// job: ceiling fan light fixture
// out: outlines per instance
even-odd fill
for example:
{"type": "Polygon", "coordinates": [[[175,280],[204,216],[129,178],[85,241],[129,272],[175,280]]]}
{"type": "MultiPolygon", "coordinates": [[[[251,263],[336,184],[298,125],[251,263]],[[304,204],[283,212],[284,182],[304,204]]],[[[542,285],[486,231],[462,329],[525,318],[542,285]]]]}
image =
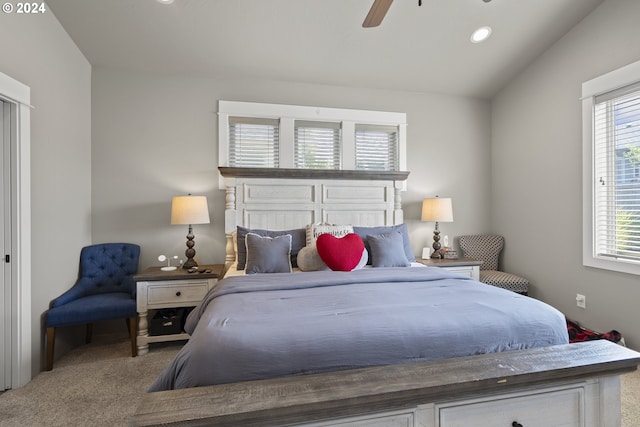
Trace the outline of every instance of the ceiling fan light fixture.
{"type": "Polygon", "coordinates": [[[167,5],[170,4],[171,4],[175,1],[173,0],[156,0],[158,3],[167,5]]]}
{"type": "Polygon", "coordinates": [[[491,35],[492,31],[491,27],[487,26],[483,26],[474,31],[471,36],[470,39],[472,43],[479,43],[485,41],[491,35]]]}

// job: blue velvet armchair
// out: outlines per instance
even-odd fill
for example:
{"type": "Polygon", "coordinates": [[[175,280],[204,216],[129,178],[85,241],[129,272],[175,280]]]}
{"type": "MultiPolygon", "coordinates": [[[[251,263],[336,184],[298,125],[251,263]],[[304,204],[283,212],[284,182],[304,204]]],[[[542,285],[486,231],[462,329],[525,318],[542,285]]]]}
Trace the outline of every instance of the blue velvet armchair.
{"type": "Polygon", "coordinates": [[[93,322],[122,318],[126,320],[130,336],[132,357],[137,356],[136,339],[137,332],[136,287],[133,277],[138,268],[140,249],[138,245],[126,243],[107,243],[83,247],[80,256],[80,268],[78,280],[70,289],[52,301],[45,315],[45,324],[47,340],[46,361],[46,370],[52,370],[56,328],[71,325],[86,324],[86,343],[91,341],[93,322]]]}

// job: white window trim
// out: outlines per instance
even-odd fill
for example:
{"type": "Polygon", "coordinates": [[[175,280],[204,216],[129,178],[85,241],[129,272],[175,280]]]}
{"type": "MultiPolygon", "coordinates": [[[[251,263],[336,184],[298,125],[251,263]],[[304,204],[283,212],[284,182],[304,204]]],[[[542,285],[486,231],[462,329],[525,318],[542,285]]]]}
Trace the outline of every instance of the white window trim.
{"type": "MultiPolygon", "coordinates": [[[[340,122],[342,126],[342,149],[341,170],[355,170],[355,124],[366,124],[392,126],[398,126],[398,167],[400,171],[406,170],[406,113],[320,107],[276,104],[229,101],[219,100],[218,111],[218,166],[228,166],[228,137],[229,133],[228,118],[236,116],[262,118],[276,118],[280,120],[280,168],[294,168],[294,120],[301,120],[335,122],[340,122]]],[[[224,189],[224,180],[220,175],[219,188],[224,189]]]]}
{"type": "Polygon", "coordinates": [[[613,260],[609,258],[599,257],[595,252],[594,244],[595,216],[593,203],[595,179],[594,175],[593,130],[593,112],[594,100],[596,96],[640,81],[640,61],[638,61],[583,83],[582,88],[583,158],[583,265],[596,268],[604,269],[626,273],[640,275],[640,262],[620,259],[613,260]]]}

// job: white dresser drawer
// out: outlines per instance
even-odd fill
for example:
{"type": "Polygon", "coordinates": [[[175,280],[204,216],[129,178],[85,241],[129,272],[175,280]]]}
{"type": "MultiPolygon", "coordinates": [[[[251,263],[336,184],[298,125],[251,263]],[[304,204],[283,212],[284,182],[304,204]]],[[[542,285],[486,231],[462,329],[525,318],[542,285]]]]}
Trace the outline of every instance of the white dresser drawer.
{"type": "Polygon", "coordinates": [[[179,285],[175,283],[171,283],[166,285],[161,285],[155,284],[148,287],[148,296],[147,300],[148,304],[159,304],[182,303],[193,302],[195,305],[203,299],[208,290],[208,284],[206,280],[201,282],[190,282],[187,284],[179,285]]]}
{"type": "Polygon", "coordinates": [[[497,398],[493,400],[463,402],[450,406],[439,408],[439,427],[465,426],[486,427],[521,425],[523,427],[547,427],[551,426],[566,427],[580,427],[584,425],[583,415],[584,407],[584,390],[581,386],[566,389],[510,398],[497,398]]]}

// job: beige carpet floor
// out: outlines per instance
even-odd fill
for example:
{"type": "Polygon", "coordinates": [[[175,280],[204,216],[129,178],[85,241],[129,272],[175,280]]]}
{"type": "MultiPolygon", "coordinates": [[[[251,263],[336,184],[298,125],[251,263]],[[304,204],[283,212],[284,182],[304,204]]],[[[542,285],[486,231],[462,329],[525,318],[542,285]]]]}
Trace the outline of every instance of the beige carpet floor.
{"type": "MultiPolygon", "coordinates": [[[[129,426],[142,396],[156,377],[178,351],[183,343],[165,343],[152,345],[150,353],[141,357],[129,357],[129,342],[127,336],[97,336],[92,344],[79,347],[55,363],[53,371],[40,373],[26,386],[0,394],[0,427],[18,427],[129,426]]],[[[640,427],[640,370],[622,376],[622,427],[640,427]]]]}
{"type": "Polygon", "coordinates": [[[622,394],[621,392],[622,408],[622,427],[640,427],[640,370],[635,371],[624,375],[621,378],[622,394]]]}
{"type": "Polygon", "coordinates": [[[153,344],[149,353],[140,357],[130,358],[130,345],[128,337],[124,336],[96,336],[91,344],[80,346],[55,363],[52,371],[39,373],[32,381],[22,388],[7,391],[0,395],[0,427],[52,427],[93,426],[100,427],[129,426],[141,398],[156,377],[175,355],[184,342],[153,344]]]}

